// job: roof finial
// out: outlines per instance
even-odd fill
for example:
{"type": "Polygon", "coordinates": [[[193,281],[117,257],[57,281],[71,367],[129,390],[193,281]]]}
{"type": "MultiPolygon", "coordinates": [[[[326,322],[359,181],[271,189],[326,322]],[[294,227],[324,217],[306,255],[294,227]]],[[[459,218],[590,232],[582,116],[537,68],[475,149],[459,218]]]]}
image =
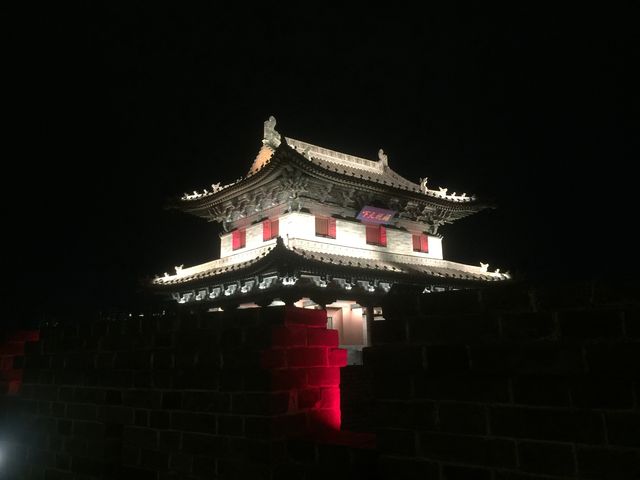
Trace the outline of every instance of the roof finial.
{"type": "Polygon", "coordinates": [[[277,122],[274,116],[270,116],[268,120],[264,122],[263,144],[267,144],[273,147],[277,147],[279,143],[281,135],[276,131],[275,127],[277,122]]]}
{"type": "Polygon", "coordinates": [[[378,156],[380,161],[381,161],[383,166],[388,166],[388,158],[383,149],[381,147],[378,152],[378,156]]]}

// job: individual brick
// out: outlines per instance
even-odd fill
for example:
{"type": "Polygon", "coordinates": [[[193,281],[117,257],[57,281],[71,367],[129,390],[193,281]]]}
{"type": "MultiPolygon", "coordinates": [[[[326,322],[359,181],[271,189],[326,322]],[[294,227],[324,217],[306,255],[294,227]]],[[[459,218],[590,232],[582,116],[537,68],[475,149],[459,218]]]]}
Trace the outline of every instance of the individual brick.
{"type": "Polygon", "coordinates": [[[518,443],[518,449],[521,469],[528,472],[558,475],[570,475],[574,474],[576,469],[572,445],[552,443],[534,442],[525,441],[518,443]]]}
{"type": "Polygon", "coordinates": [[[219,415],[218,418],[218,434],[227,436],[241,436],[244,432],[244,417],[236,415],[219,415]]]}
{"type": "Polygon", "coordinates": [[[343,367],[347,365],[347,355],[348,353],[346,349],[336,348],[331,348],[328,353],[328,365],[331,366],[343,367]]]}
{"type": "Polygon", "coordinates": [[[326,328],[327,324],[327,315],[325,310],[315,309],[307,309],[292,307],[285,307],[284,312],[284,325],[304,325],[313,328],[326,328]]]}
{"type": "Polygon", "coordinates": [[[429,346],[426,351],[427,363],[427,369],[429,373],[454,373],[467,372],[469,369],[469,360],[466,347],[462,346],[429,346]]]}
{"type": "Polygon", "coordinates": [[[182,441],[182,451],[188,453],[196,455],[209,455],[214,457],[218,457],[226,455],[229,449],[228,439],[224,437],[197,433],[184,433],[182,441]]]}
{"type": "Polygon", "coordinates": [[[274,326],[271,331],[272,343],[272,347],[281,347],[285,348],[290,347],[303,346],[307,346],[307,333],[310,329],[305,326],[291,325],[281,326],[274,326]]]}
{"type": "Polygon", "coordinates": [[[384,455],[398,455],[412,457],[416,457],[416,435],[413,430],[405,429],[395,429],[385,428],[378,431],[377,439],[379,451],[384,455]]]}
{"type": "Polygon", "coordinates": [[[419,371],[424,369],[423,348],[419,346],[405,345],[385,345],[369,347],[363,349],[363,362],[366,368],[376,371],[387,371],[391,372],[404,371],[419,371]]]}
{"type": "Polygon", "coordinates": [[[465,467],[456,465],[443,465],[442,470],[443,478],[447,480],[493,480],[492,472],[488,469],[480,468],[465,467]]]}
{"type": "Polygon", "coordinates": [[[179,412],[171,412],[171,422],[170,420],[171,429],[189,432],[195,432],[211,434],[217,434],[217,429],[216,416],[214,415],[201,413],[179,412]]]}
{"type": "Polygon", "coordinates": [[[338,332],[337,330],[329,329],[307,329],[307,342],[309,346],[338,347],[339,343],[338,332]]]}
{"type": "Polygon", "coordinates": [[[158,432],[155,430],[130,426],[126,426],[123,431],[123,444],[133,446],[140,448],[155,449],[158,447],[158,432]]]}
{"type": "Polygon", "coordinates": [[[555,406],[568,407],[570,404],[570,388],[565,377],[550,375],[517,375],[513,380],[512,384],[514,403],[523,405],[542,406],[555,406]]]}
{"type": "Polygon", "coordinates": [[[604,343],[591,345],[587,345],[585,348],[587,362],[590,373],[609,376],[624,377],[636,377],[640,376],[640,342],[627,342],[623,343],[604,343]]]}
{"type": "Polygon", "coordinates": [[[633,384],[630,379],[591,375],[587,376],[574,378],[570,381],[571,395],[573,405],[580,408],[599,409],[632,409],[634,404],[633,384]]]}
{"type": "Polygon", "coordinates": [[[294,369],[280,369],[271,371],[272,383],[272,390],[275,391],[288,390],[296,388],[304,388],[308,383],[307,379],[308,375],[308,369],[300,368],[294,369]]]}
{"type": "Polygon", "coordinates": [[[614,472],[621,478],[634,478],[640,475],[640,449],[625,449],[606,447],[578,446],[576,455],[578,466],[578,470],[582,478],[589,479],[599,479],[606,478],[614,472]]]}
{"type": "Polygon", "coordinates": [[[631,447],[640,447],[640,412],[636,411],[627,413],[617,412],[606,413],[607,436],[609,444],[631,447]]]}
{"type": "Polygon", "coordinates": [[[140,453],[140,466],[150,470],[162,472],[167,470],[169,465],[169,453],[155,450],[142,449],[140,453]]]}
{"type": "Polygon", "coordinates": [[[424,318],[419,318],[409,322],[409,339],[410,343],[435,344],[475,343],[487,341],[493,341],[499,338],[499,325],[497,316],[489,313],[479,314],[446,314],[428,315],[424,318]]]}
{"type": "Polygon", "coordinates": [[[510,313],[501,315],[502,334],[505,339],[514,340],[535,340],[553,337],[556,333],[555,323],[552,314],[548,312],[523,312],[519,313],[510,313]]]}
{"type": "Polygon", "coordinates": [[[261,360],[260,358],[261,366],[265,369],[282,368],[286,367],[287,363],[287,351],[283,349],[268,349],[261,352],[261,360]]]}
{"type": "Polygon", "coordinates": [[[246,393],[234,394],[232,401],[232,409],[233,413],[238,414],[265,415],[273,415],[287,412],[290,400],[290,392],[266,392],[264,393],[246,393]]]}
{"type": "Polygon", "coordinates": [[[493,407],[489,409],[490,419],[490,426],[492,434],[502,436],[540,440],[562,441],[592,444],[600,444],[604,442],[604,429],[601,416],[595,413],[586,411],[574,411],[566,409],[555,409],[508,407],[493,407]]]}
{"type": "Polygon", "coordinates": [[[336,367],[322,367],[320,368],[310,368],[308,372],[308,379],[309,385],[316,386],[335,386],[339,385],[340,381],[340,369],[336,367]]]}
{"type": "Polygon", "coordinates": [[[322,397],[322,392],[320,388],[306,388],[298,391],[298,407],[303,409],[310,408],[315,408],[320,405],[322,397]]]}
{"type": "Polygon", "coordinates": [[[322,408],[328,408],[333,409],[335,408],[340,409],[341,398],[340,393],[340,388],[334,387],[327,388],[321,388],[321,397],[319,407],[322,408]]]}
{"type": "Polygon", "coordinates": [[[516,466],[516,451],[515,442],[511,440],[497,439],[464,435],[457,435],[429,432],[422,432],[419,436],[420,452],[422,457],[432,460],[440,460],[446,462],[454,462],[480,466],[510,468],[516,466]]]}
{"type": "Polygon", "coordinates": [[[471,347],[471,363],[473,371],[497,374],[502,373],[536,374],[540,375],[545,374],[562,375],[581,374],[585,372],[582,350],[580,346],[572,345],[561,345],[548,342],[528,345],[486,346],[471,347]]]}
{"type": "Polygon", "coordinates": [[[485,411],[485,407],[481,405],[462,403],[452,403],[447,402],[438,404],[438,425],[442,432],[472,434],[487,434],[487,424],[485,411]]]}
{"type": "Polygon", "coordinates": [[[439,478],[439,468],[437,463],[414,458],[402,457],[383,456],[379,460],[379,468],[384,478],[400,480],[411,480],[434,479],[439,478]]]}
{"type": "Polygon", "coordinates": [[[434,430],[436,427],[436,410],[435,403],[426,401],[418,402],[396,401],[377,401],[376,404],[375,414],[372,419],[375,427],[382,428],[416,430],[434,430]]]}
{"type": "Polygon", "coordinates": [[[626,336],[631,339],[640,339],[640,308],[635,307],[624,311],[624,320],[626,336]]]}
{"type": "Polygon", "coordinates": [[[595,339],[618,338],[623,336],[622,317],[621,312],[616,310],[576,310],[559,313],[559,319],[560,329],[562,337],[574,339],[595,339]]]}
{"type": "Polygon", "coordinates": [[[510,390],[508,377],[502,376],[462,374],[460,375],[443,375],[439,376],[423,375],[415,377],[415,394],[416,398],[440,400],[478,401],[496,403],[510,403],[510,390]]]}
{"type": "Polygon", "coordinates": [[[307,347],[309,348],[293,348],[287,350],[287,362],[290,367],[310,367],[327,365],[327,359],[328,361],[327,348],[322,347],[314,348],[307,347]]]}
{"type": "Polygon", "coordinates": [[[374,374],[373,381],[372,380],[374,397],[381,400],[396,399],[407,399],[411,397],[412,393],[412,375],[402,372],[403,373],[391,372],[382,372],[374,374]]]}

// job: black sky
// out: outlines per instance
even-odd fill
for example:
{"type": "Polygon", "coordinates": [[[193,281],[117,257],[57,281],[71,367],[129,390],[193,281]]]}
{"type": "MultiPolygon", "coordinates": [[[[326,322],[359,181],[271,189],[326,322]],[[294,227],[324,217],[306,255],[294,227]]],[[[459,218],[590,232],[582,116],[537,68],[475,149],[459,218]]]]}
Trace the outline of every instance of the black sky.
{"type": "Polygon", "coordinates": [[[392,168],[413,181],[428,175],[430,183],[492,199],[499,207],[444,229],[446,258],[471,263],[484,262],[538,281],[606,275],[630,275],[637,264],[633,231],[636,222],[635,175],[638,99],[635,69],[639,59],[633,12],[462,9],[417,11],[370,7],[356,12],[327,8],[301,12],[270,5],[257,8],[246,5],[234,11],[115,7],[22,12],[6,19],[11,32],[5,45],[6,115],[9,126],[4,158],[8,245],[5,249],[11,276],[10,301],[39,312],[78,306],[93,308],[124,306],[133,300],[141,279],[183,263],[187,265],[216,257],[220,227],[162,208],[170,196],[233,180],[246,172],[261,143],[262,123],[272,113],[278,120],[278,130],[288,136],[373,159],[381,146],[388,154],[392,168]]]}

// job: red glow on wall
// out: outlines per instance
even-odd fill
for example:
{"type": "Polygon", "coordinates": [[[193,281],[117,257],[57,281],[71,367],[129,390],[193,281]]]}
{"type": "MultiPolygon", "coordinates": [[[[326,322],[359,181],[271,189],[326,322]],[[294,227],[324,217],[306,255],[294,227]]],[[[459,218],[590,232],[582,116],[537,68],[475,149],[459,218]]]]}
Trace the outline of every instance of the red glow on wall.
{"type": "Polygon", "coordinates": [[[0,339],[0,394],[14,395],[19,393],[22,384],[23,370],[22,361],[26,342],[35,342],[39,340],[39,330],[20,330],[8,334],[0,339]]]}
{"type": "Polygon", "coordinates": [[[345,366],[347,358],[345,350],[338,348],[338,331],[326,329],[327,319],[325,310],[315,310],[292,307],[286,307],[284,324],[272,327],[271,347],[262,352],[261,363],[263,368],[270,370],[271,374],[273,392],[287,391],[290,397],[289,408],[286,415],[304,415],[304,432],[322,432],[339,430],[341,422],[340,397],[340,367],[345,366]]]}

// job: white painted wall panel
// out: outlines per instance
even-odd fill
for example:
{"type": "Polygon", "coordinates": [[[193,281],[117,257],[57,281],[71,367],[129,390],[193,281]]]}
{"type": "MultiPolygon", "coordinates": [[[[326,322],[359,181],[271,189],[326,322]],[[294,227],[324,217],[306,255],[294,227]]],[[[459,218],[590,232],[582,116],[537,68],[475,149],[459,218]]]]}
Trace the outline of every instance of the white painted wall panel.
{"type": "MultiPolygon", "coordinates": [[[[298,238],[327,244],[338,245],[361,249],[364,258],[374,252],[385,252],[416,256],[424,258],[431,258],[442,259],[442,239],[432,236],[428,237],[429,253],[413,252],[412,233],[394,229],[387,228],[387,248],[366,244],[366,228],[364,224],[355,222],[336,219],[336,238],[316,237],[315,232],[315,215],[295,212],[282,215],[279,220],[279,234],[285,240],[298,238]]],[[[242,249],[232,251],[232,234],[230,233],[221,236],[221,258],[262,247],[275,241],[263,242],[262,223],[257,223],[246,228],[246,246],[242,249]]]]}

